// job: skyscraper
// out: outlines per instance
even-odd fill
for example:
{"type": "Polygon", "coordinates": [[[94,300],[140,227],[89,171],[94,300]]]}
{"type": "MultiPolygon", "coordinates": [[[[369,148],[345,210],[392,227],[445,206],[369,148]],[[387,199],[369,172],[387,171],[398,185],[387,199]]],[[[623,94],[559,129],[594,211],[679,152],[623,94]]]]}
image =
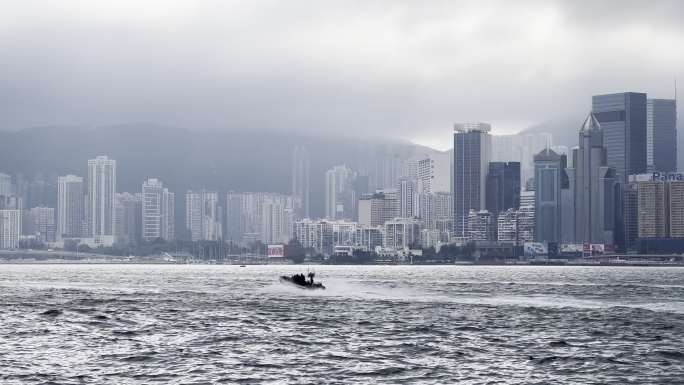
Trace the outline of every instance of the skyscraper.
{"type": "Polygon", "coordinates": [[[419,192],[450,192],[452,188],[451,183],[451,162],[449,153],[433,153],[416,161],[416,177],[418,181],[417,188],[419,192]]]}
{"type": "Polygon", "coordinates": [[[416,216],[415,209],[416,205],[415,198],[415,181],[407,177],[400,177],[397,183],[397,193],[399,202],[399,211],[398,216],[402,218],[408,218],[416,216]]]}
{"type": "Polygon", "coordinates": [[[325,173],[325,217],[332,219],[337,219],[352,218],[356,207],[354,193],[352,188],[352,184],[354,177],[352,170],[343,165],[333,167],[325,173]]]}
{"type": "Polygon", "coordinates": [[[546,149],[534,156],[535,172],[535,222],[536,226],[535,235],[536,242],[561,242],[561,182],[565,169],[565,158],[559,155],[550,149],[546,149]]]}
{"type": "Polygon", "coordinates": [[[599,95],[592,96],[592,113],[601,128],[606,155],[606,166],[613,168],[616,176],[616,181],[624,185],[628,182],[629,175],[647,172],[647,99],[645,93],[626,92],[613,94],[599,95]]]}
{"type": "Polygon", "coordinates": [[[121,245],[137,244],[141,238],[142,232],[142,193],[133,194],[125,192],[116,194],[115,205],[115,226],[116,242],[121,245]]]}
{"type": "Polygon", "coordinates": [[[88,202],[89,228],[91,236],[114,236],[114,204],[116,189],[116,161],[105,156],[99,156],[94,159],[88,160],[88,202]]]}
{"type": "Polygon", "coordinates": [[[292,182],[292,195],[297,205],[296,211],[300,217],[310,217],[310,162],[308,150],[304,147],[297,146],[294,150],[293,155],[292,182]]]}
{"type": "Polygon", "coordinates": [[[677,170],[677,147],[676,114],[676,101],[667,99],[647,99],[647,163],[648,171],[672,172],[677,170]]]}
{"type": "Polygon", "coordinates": [[[192,241],[208,240],[213,241],[217,240],[221,234],[221,230],[220,223],[218,219],[218,193],[204,190],[194,191],[191,190],[186,192],[186,228],[189,232],[192,241]]]}
{"type": "Polygon", "coordinates": [[[479,211],[485,207],[486,195],[486,178],[491,151],[491,137],[489,133],[491,126],[486,123],[466,123],[464,124],[456,124],[454,128],[454,176],[453,180],[455,236],[460,237],[465,237],[468,217],[470,210],[479,211]]]}
{"type": "Polygon", "coordinates": [[[175,236],[174,232],[175,222],[174,208],[175,202],[175,194],[163,187],[163,183],[158,179],[154,178],[150,178],[142,183],[142,236],[144,240],[149,241],[159,238],[167,240],[173,240],[175,236]]]}
{"type": "Polygon", "coordinates": [[[14,249],[19,247],[19,238],[21,234],[22,224],[22,214],[20,209],[0,209],[0,249],[14,249]]]}
{"type": "Polygon", "coordinates": [[[67,175],[58,178],[58,202],[57,225],[57,239],[76,237],[81,237],[85,235],[83,232],[84,222],[86,221],[84,204],[84,185],[83,178],[75,175],[67,175]]]}
{"type": "MultiPolygon", "coordinates": [[[[615,169],[607,165],[607,155],[608,149],[604,146],[605,140],[602,126],[592,112],[590,113],[581,128],[579,135],[579,148],[573,151],[573,163],[575,171],[575,219],[576,229],[575,234],[577,242],[613,244],[615,240],[615,213],[617,190],[615,169]]],[[[624,165],[623,170],[628,169],[629,165],[624,165]]],[[[612,132],[610,138],[614,138],[615,132],[612,132]]]]}
{"type": "Polygon", "coordinates": [[[520,192],[521,188],[520,169],[520,162],[489,162],[488,171],[486,182],[486,208],[495,219],[499,212],[512,208],[518,210],[520,203],[520,192]]]}

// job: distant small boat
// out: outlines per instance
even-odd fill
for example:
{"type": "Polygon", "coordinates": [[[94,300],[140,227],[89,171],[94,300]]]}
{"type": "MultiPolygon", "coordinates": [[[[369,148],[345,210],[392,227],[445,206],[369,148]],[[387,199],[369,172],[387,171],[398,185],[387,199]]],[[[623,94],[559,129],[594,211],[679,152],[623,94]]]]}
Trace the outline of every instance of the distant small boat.
{"type": "Polygon", "coordinates": [[[309,278],[308,281],[304,275],[305,274],[297,274],[290,276],[281,276],[279,279],[280,282],[291,284],[297,287],[304,289],[314,290],[319,289],[326,290],[325,286],[320,282],[314,282],[314,278],[315,274],[311,272],[307,274],[309,278]]]}
{"type": "Polygon", "coordinates": [[[238,267],[247,267],[245,265],[241,265],[238,267]]]}

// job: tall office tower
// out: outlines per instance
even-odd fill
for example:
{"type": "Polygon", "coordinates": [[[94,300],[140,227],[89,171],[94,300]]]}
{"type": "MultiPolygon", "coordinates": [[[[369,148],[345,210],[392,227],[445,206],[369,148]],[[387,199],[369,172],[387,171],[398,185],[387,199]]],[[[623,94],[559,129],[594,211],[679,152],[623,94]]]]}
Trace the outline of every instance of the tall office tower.
{"type": "Polygon", "coordinates": [[[467,236],[469,240],[476,241],[485,241],[494,239],[494,234],[491,214],[486,210],[476,211],[472,209],[469,213],[467,225],[467,236]]]}
{"type": "Polygon", "coordinates": [[[186,194],[186,228],[189,232],[192,241],[215,241],[219,239],[221,229],[218,217],[218,193],[204,190],[195,191],[189,190],[186,194]]]}
{"type": "Polygon", "coordinates": [[[150,178],[142,183],[142,238],[147,241],[151,241],[160,238],[166,240],[172,240],[176,237],[174,229],[175,225],[175,194],[163,187],[163,183],[158,179],[154,178],[150,178]]]}
{"type": "Polygon", "coordinates": [[[85,210],[84,183],[82,177],[71,175],[58,177],[58,203],[57,226],[57,239],[76,237],[81,237],[86,235],[83,231],[86,220],[85,210]]]}
{"type": "Polygon", "coordinates": [[[520,181],[520,162],[490,162],[488,168],[488,172],[486,180],[486,208],[495,219],[499,212],[512,208],[518,210],[520,203],[520,192],[521,188],[520,181]]]}
{"type": "Polygon", "coordinates": [[[626,92],[614,94],[596,95],[592,97],[592,112],[603,133],[603,141],[606,151],[607,160],[605,165],[614,169],[616,182],[625,185],[628,181],[629,175],[647,172],[647,98],[645,93],[626,92]]]}
{"type": "Polygon", "coordinates": [[[114,236],[114,202],[116,190],[116,161],[105,156],[99,156],[94,159],[88,160],[88,209],[90,234],[93,236],[114,236]]]}
{"type": "Polygon", "coordinates": [[[534,156],[535,170],[535,222],[536,226],[535,239],[538,242],[561,242],[561,219],[562,215],[561,210],[561,182],[565,172],[565,157],[559,155],[550,149],[546,149],[534,156]]]}
{"type": "Polygon", "coordinates": [[[575,232],[576,227],[575,222],[575,179],[576,175],[574,167],[567,167],[567,155],[561,154],[562,161],[565,169],[561,174],[560,197],[560,201],[561,205],[560,209],[561,215],[561,237],[560,242],[565,243],[573,243],[576,241],[575,232]]]}
{"type": "Polygon", "coordinates": [[[292,182],[292,195],[297,204],[296,210],[299,217],[310,217],[310,160],[308,150],[304,147],[297,146],[294,150],[293,155],[292,182]]]}
{"type": "Polygon", "coordinates": [[[28,210],[28,217],[26,223],[23,224],[26,229],[25,234],[36,235],[41,242],[55,242],[56,227],[55,218],[55,212],[54,208],[46,207],[35,207],[28,210]]]}
{"type": "Polygon", "coordinates": [[[14,195],[12,180],[11,176],[7,174],[1,173],[0,174],[0,197],[8,197],[14,195]]]}
{"type": "Polygon", "coordinates": [[[418,184],[417,188],[419,192],[451,192],[451,161],[449,153],[434,153],[417,160],[416,169],[416,177],[418,184]]]}
{"type": "Polygon", "coordinates": [[[353,171],[344,165],[336,166],[332,169],[327,171],[325,175],[325,191],[326,195],[325,202],[325,214],[327,218],[334,219],[352,218],[355,206],[355,199],[352,184],[354,179],[354,175],[353,171]]]}
{"type": "MultiPolygon", "coordinates": [[[[611,157],[607,154],[608,150],[604,145],[605,141],[604,132],[601,125],[594,115],[590,113],[581,127],[579,135],[579,148],[573,151],[573,164],[575,168],[575,217],[576,229],[575,234],[577,242],[613,244],[614,240],[616,196],[617,194],[615,169],[607,165],[607,161],[611,157]]],[[[629,165],[623,165],[623,170],[628,169],[629,165]]],[[[609,137],[613,139],[615,128],[609,137]]]]}
{"type": "Polygon", "coordinates": [[[397,190],[399,209],[398,216],[402,218],[408,218],[416,216],[417,214],[415,209],[417,205],[415,201],[416,188],[415,187],[415,180],[405,177],[400,177],[397,183],[397,190]]]}
{"type": "Polygon", "coordinates": [[[21,234],[22,224],[22,214],[20,209],[0,209],[0,249],[16,249],[19,245],[19,238],[21,234]]]}
{"type": "Polygon", "coordinates": [[[132,194],[125,192],[116,194],[115,205],[115,225],[116,243],[123,245],[128,245],[137,244],[141,238],[143,217],[143,197],[141,193],[132,194]]]}
{"type": "Polygon", "coordinates": [[[669,236],[669,223],[668,219],[669,212],[668,208],[669,192],[668,185],[663,181],[647,181],[643,182],[639,182],[637,186],[638,202],[638,238],[665,238],[669,236]]]}
{"type": "Polygon", "coordinates": [[[525,243],[534,241],[535,237],[535,191],[521,191],[520,207],[517,213],[518,244],[521,245],[525,243]]]}
{"type": "Polygon", "coordinates": [[[677,170],[677,139],[676,120],[677,116],[676,107],[676,101],[669,99],[647,99],[647,165],[648,171],[672,172],[677,170]]]}
{"type": "Polygon", "coordinates": [[[467,123],[463,124],[456,124],[454,128],[454,176],[453,181],[455,236],[465,238],[468,215],[471,210],[479,211],[485,207],[486,195],[486,178],[491,150],[491,137],[489,133],[491,126],[486,123],[467,123]]]}

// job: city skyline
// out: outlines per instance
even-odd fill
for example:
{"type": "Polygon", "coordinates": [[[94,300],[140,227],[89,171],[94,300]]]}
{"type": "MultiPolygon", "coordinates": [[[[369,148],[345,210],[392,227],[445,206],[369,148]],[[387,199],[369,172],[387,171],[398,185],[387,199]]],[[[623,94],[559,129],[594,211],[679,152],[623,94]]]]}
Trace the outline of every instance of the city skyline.
{"type": "MultiPolygon", "coordinates": [[[[593,108],[579,131],[578,147],[571,151],[565,146],[554,146],[551,135],[542,133],[523,146],[509,136],[492,136],[490,123],[455,123],[453,157],[440,152],[393,154],[384,149],[368,164],[360,163],[354,169],[342,164],[325,171],[326,211],[322,216],[305,215],[310,193],[310,158],[307,148],[297,145],[291,150],[291,195],[269,192],[240,192],[192,188],[185,190],[185,218],[176,218],[175,194],[156,178],[145,179],[139,192],[121,192],[116,187],[117,161],[104,155],[88,160],[87,188],[82,187],[69,195],[70,184],[84,185],[84,179],[73,175],[58,178],[57,211],[43,206],[25,207],[19,184],[14,187],[12,175],[0,174],[0,186],[7,195],[3,197],[3,209],[26,211],[23,229],[43,229],[39,239],[92,238],[92,244],[112,245],[117,243],[176,239],[177,220],[184,220],[187,234],[178,237],[195,241],[217,241],[287,243],[296,235],[298,220],[307,219],[329,223],[316,231],[335,231],[355,224],[359,230],[379,228],[383,247],[393,245],[433,247],[452,242],[512,240],[515,245],[531,241],[528,234],[533,234],[535,241],[547,244],[599,242],[611,250],[634,245],[633,221],[644,213],[632,214],[627,210],[635,199],[626,184],[624,196],[615,190],[623,178],[616,170],[636,169],[641,174],[654,168],[656,160],[670,168],[677,158],[677,146],[665,140],[676,135],[676,105],[674,101],[649,99],[646,94],[622,93],[592,96],[593,108]],[[522,209],[519,197],[526,191],[533,191],[534,210],[522,209]],[[638,162],[624,163],[632,157],[616,150],[624,147],[639,152],[638,162]],[[414,219],[419,235],[403,233],[414,219]],[[532,179],[525,181],[521,170],[536,169],[532,179]],[[398,228],[402,229],[402,238],[391,236],[398,228]],[[621,139],[619,147],[606,147],[604,143],[615,143],[621,139]],[[389,187],[371,189],[371,180],[377,186],[389,187]],[[534,215],[532,229],[529,221],[530,213],[534,215]],[[627,133],[618,138],[613,132],[627,133]],[[406,237],[411,242],[397,241],[406,237]],[[595,206],[604,214],[595,213],[595,206]],[[524,160],[522,164],[510,158],[524,160]]],[[[368,237],[330,235],[346,247],[370,241],[368,237]]],[[[19,219],[6,219],[5,228],[11,229],[19,219]]],[[[677,234],[669,231],[656,234],[677,234]]]]}

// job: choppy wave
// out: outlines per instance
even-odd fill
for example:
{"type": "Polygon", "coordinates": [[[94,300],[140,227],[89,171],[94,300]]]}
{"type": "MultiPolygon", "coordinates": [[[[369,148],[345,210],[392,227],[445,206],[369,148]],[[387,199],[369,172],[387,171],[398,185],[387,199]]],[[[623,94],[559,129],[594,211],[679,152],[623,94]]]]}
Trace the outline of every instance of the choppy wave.
{"type": "Polygon", "coordinates": [[[0,342],[0,384],[164,383],[169,384],[204,383],[505,383],[679,383],[684,374],[684,269],[549,267],[352,267],[316,267],[319,276],[328,288],[324,291],[308,291],[278,283],[277,276],[301,270],[294,266],[267,266],[240,268],[229,266],[78,266],[0,265],[0,342]]]}

